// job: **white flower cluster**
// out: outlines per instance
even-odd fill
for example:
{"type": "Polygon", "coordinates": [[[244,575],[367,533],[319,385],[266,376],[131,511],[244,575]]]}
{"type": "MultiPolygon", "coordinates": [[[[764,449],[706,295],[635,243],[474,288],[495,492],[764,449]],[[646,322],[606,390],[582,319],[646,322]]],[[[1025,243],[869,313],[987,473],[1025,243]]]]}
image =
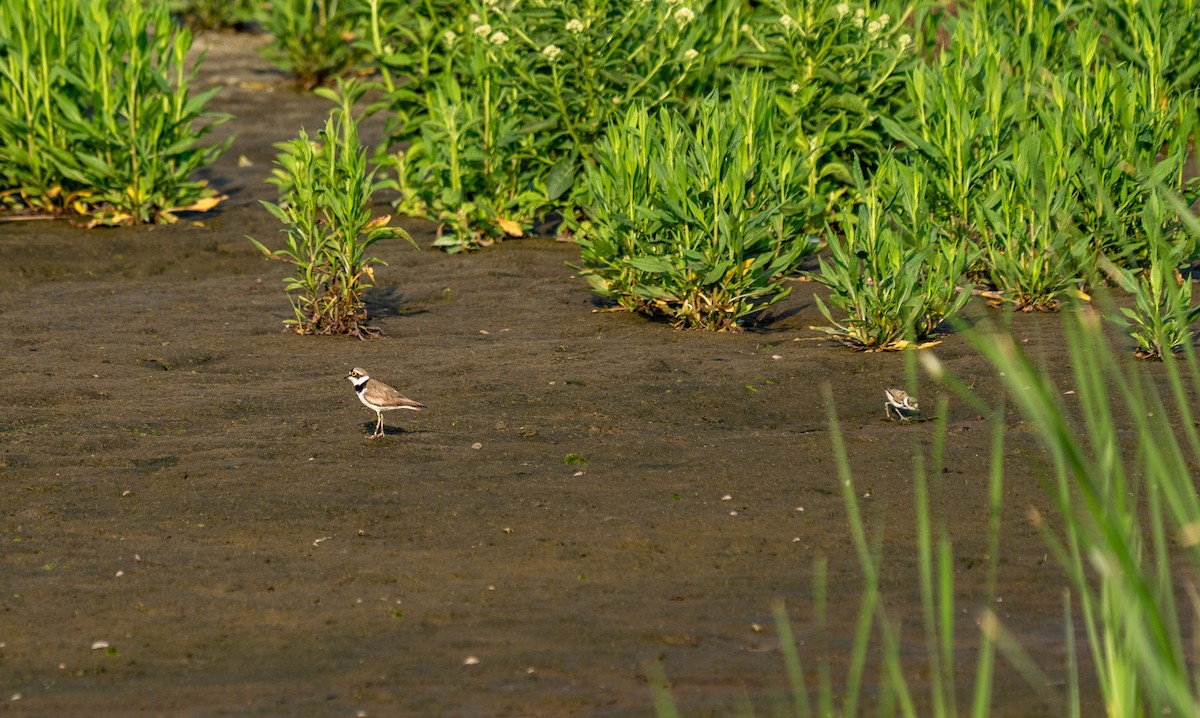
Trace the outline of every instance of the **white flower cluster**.
{"type": "Polygon", "coordinates": [[[867,25],[868,34],[875,35],[881,31],[887,29],[890,19],[889,14],[883,13],[875,20],[870,21],[867,25]]]}
{"type": "Polygon", "coordinates": [[[693,10],[686,6],[681,6],[673,13],[674,20],[681,25],[685,25],[695,19],[695,14],[693,10]]]}
{"type": "Polygon", "coordinates": [[[684,54],[684,57],[687,62],[693,62],[697,58],[699,54],[697,50],[693,48],[689,48],[684,54]]]}
{"type": "Polygon", "coordinates": [[[790,29],[795,26],[795,22],[790,14],[785,14],[781,16],[779,21],[783,28],[790,29]]]}
{"type": "Polygon", "coordinates": [[[491,35],[489,39],[492,43],[499,46],[505,44],[510,39],[508,35],[501,31],[497,31],[491,35]]]}
{"type": "Polygon", "coordinates": [[[553,44],[551,44],[542,49],[542,55],[551,61],[555,60],[561,55],[562,51],[559,47],[553,44]]]}
{"type": "Polygon", "coordinates": [[[484,23],[476,26],[473,30],[475,35],[481,37],[488,37],[492,32],[492,28],[490,24],[484,23]]]}
{"type": "Polygon", "coordinates": [[[840,2],[834,8],[839,18],[844,18],[849,12],[849,7],[848,3],[844,2],[840,2]]]}
{"type": "Polygon", "coordinates": [[[457,39],[458,39],[458,35],[454,31],[450,30],[446,30],[442,36],[443,40],[447,46],[453,46],[457,39]]]}
{"type": "Polygon", "coordinates": [[[906,50],[912,43],[912,39],[909,34],[905,33],[900,35],[897,40],[899,47],[901,51],[906,50]]]}
{"type": "Polygon", "coordinates": [[[583,32],[585,28],[584,24],[580,19],[572,18],[565,23],[565,29],[574,34],[578,34],[583,32]]]}

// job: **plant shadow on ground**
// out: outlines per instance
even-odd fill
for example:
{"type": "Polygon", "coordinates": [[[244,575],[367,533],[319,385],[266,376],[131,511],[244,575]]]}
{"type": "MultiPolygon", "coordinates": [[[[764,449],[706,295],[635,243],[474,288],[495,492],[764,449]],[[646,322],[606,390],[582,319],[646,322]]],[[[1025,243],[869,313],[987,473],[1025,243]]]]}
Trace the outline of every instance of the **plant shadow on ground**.
{"type": "MultiPolygon", "coordinates": [[[[815,283],[799,282],[762,325],[741,334],[682,333],[626,313],[592,313],[596,298],[567,265],[580,259],[574,245],[546,240],[514,240],[467,257],[428,251],[435,237],[427,223],[410,226],[422,253],[399,241],[379,246],[381,289],[369,299],[385,338],[368,341],[285,334],[284,268],[261,258],[243,236],[275,237],[273,221],[261,208],[274,143],[324,119],[326,101],[236,84],[226,57],[216,106],[238,114],[220,133],[238,133],[232,150],[215,165],[237,196],[198,227],[185,225],[86,232],[59,221],[0,224],[0,400],[4,530],[3,684],[17,713],[110,716],[167,710],[176,715],[255,712],[264,715],[646,715],[652,706],[643,666],[660,661],[686,714],[725,715],[747,698],[764,712],[788,689],[772,624],[772,601],[786,600],[800,646],[817,638],[806,616],[815,556],[828,556],[828,620],[834,654],[849,644],[862,582],[852,556],[819,385],[831,383],[867,524],[886,527],[881,591],[893,616],[917,616],[911,451],[931,440],[932,423],[888,422],[882,413],[882,389],[906,384],[903,356],[862,355],[813,340],[815,283]],[[432,407],[417,419],[397,419],[363,452],[372,425],[343,377],[355,365],[432,407]],[[166,371],[142,362],[158,355],[214,357],[166,371]],[[587,457],[587,466],[562,466],[567,453],[587,457]]],[[[1010,410],[1000,568],[1001,621],[1054,679],[1063,676],[1061,605],[1064,580],[1024,515],[1046,504],[1041,484],[1046,461],[1035,434],[1010,410]]],[[[983,596],[989,427],[970,407],[951,401],[940,499],[953,547],[963,656],[977,643],[974,608],[983,596]]],[[[1014,331],[1064,388],[1073,386],[1057,316],[1013,316],[1014,331]]],[[[950,333],[936,350],[943,363],[990,402],[1002,391],[992,369],[962,338],[950,333]]],[[[994,716],[1056,716],[1011,668],[998,667],[994,716]]],[[[927,406],[937,401],[927,381],[907,388],[927,406]]],[[[921,661],[921,635],[903,643],[905,660],[921,661]]],[[[974,668],[964,659],[955,678],[969,686],[974,668]]]]}

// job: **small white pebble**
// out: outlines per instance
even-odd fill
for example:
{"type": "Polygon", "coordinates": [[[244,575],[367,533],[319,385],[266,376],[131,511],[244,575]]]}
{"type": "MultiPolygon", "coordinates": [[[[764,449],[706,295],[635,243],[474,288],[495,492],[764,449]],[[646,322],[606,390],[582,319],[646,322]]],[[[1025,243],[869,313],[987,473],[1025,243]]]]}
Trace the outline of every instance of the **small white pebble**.
{"type": "Polygon", "coordinates": [[[737,516],[739,512],[735,511],[731,511],[730,514],[732,516],[737,516]]]}
{"type": "Polygon", "coordinates": [[[365,710],[360,710],[356,712],[356,718],[367,718],[368,714],[365,710]]]}
{"type": "Polygon", "coordinates": [[[92,378],[99,378],[99,375],[97,374],[91,374],[92,378]]]}
{"type": "Polygon", "coordinates": [[[532,667],[527,667],[526,672],[527,674],[531,674],[535,673],[535,668],[531,666],[532,667]]]}
{"type": "Polygon", "coordinates": [[[1076,392],[1073,390],[1069,390],[1062,393],[1065,395],[1074,395],[1076,392]]]}
{"type": "Polygon", "coordinates": [[[142,562],[142,558],[139,554],[135,554],[133,557],[133,562],[138,563],[142,562]]]}
{"type": "Polygon", "coordinates": [[[475,665],[479,663],[479,659],[474,656],[468,656],[463,663],[465,665],[475,665]]]}
{"type": "Polygon", "coordinates": [[[799,537],[795,537],[792,541],[793,543],[797,543],[801,541],[801,538],[799,537]]]}
{"type": "Polygon", "coordinates": [[[17,701],[21,700],[21,696],[22,697],[20,693],[13,693],[10,699],[12,701],[17,701]]]}
{"type": "Polygon", "coordinates": [[[65,670],[66,668],[66,664],[64,663],[60,663],[58,666],[60,670],[65,670]]]}
{"type": "Polygon", "coordinates": [[[805,511],[804,507],[800,506],[802,507],[796,507],[795,511],[799,512],[803,512],[805,511]]]}
{"type": "Polygon", "coordinates": [[[777,354],[770,357],[774,360],[781,360],[783,357],[780,355],[777,354]]]}
{"type": "Polygon", "coordinates": [[[482,443],[478,442],[474,442],[476,443],[472,444],[471,448],[477,450],[482,449],[482,443]]]}
{"type": "Polygon", "coordinates": [[[507,534],[511,534],[515,531],[510,527],[505,527],[502,531],[507,534]]]}
{"type": "Polygon", "coordinates": [[[115,577],[122,577],[124,574],[123,570],[118,570],[115,575],[115,577]]]}
{"type": "Polygon", "coordinates": [[[577,477],[585,475],[586,473],[585,471],[579,470],[581,471],[576,471],[573,475],[573,477],[577,477]]]}
{"type": "Polygon", "coordinates": [[[489,335],[490,333],[489,331],[485,330],[479,330],[479,334],[485,336],[489,335]]]}
{"type": "Polygon", "coordinates": [[[92,650],[96,650],[108,648],[110,644],[107,641],[99,640],[93,642],[91,646],[92,650]]]}
{"type": "Polygon", "coordinates": [[[356,604],[361,604],[363,603],[363,599],[362,598],[358,598],[356,601],[356,604]]]}
{"type": "Polygon", "coordinates": [[[751,630],[756,633],[762,633],[763,629],[762,625],[758,623],[751,623],[751,630]]]}
{"type": "Polygon", "coordinates": [[[132,491],[128,490],[124,490],[121,495],[122,497],[126,497],[130,495],[132,491]]]}
{"type": "Polygon", "coordinates": [[[732,500],[732,496],[728,494],[727,494],[723,496],[721,500],[726,501],[732,500]]]}

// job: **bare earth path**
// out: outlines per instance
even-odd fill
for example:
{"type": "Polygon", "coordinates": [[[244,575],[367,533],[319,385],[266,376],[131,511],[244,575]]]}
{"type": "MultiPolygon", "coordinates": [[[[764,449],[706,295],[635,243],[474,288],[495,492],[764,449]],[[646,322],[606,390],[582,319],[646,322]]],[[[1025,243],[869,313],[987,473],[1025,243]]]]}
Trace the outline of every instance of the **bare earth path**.
{"type": "MultiPolygon", "coordinates": [[[[757,329],[737,335],[686,334],[625,314],[594,314],[595,298],[566,264],[579,258],[574,246],[543,240],[512,241],[466,257],[431,251],[432,226],[408,223],[424,252],[398,242],[379,248],[388,263],[370,300],[386,338],[371,342],[284,334],[283,266],[262,260],[243,236],[275,241],[279,227],[259,206],[276,143],[322,121],[328,103],[276,85],[244,37],[219,36],[204,68],[206,81],[227,84],[216,105],[238,116],[220,131],[239,138],[209,177],[232,197],[200,225],[84,231],[61,221],[0,223],[0,712],[7,715],[640,716],[653,714],[645,666],[660,661],[687,716],[727,715],[747,697],[764,716],[787,686],[771,613],[774,600],[786,600],[807,666],[815,668],[823,643],[812,619],[812,569],[818,556],[828,556],[834,664],[845,662],[862,584],[851,549],[819,385],[831,383],[868,523],[886,532],[886,606],[904,621],[914,680],[921,681],[910,452],[933,438],[933,424],[885,422],[882,389],[905,382],[902,356],[863,356],[807,338],[819,318],[805,282],[757,329]],[[357,365],[431,407],[422,414],[387,415],[388,435],[369,440],[374,415],[356,401],[345,373],[357,365]]],[[[1011,417],[1001,573],[1002,618],[1056,680],[1062,676],[1061,578],[1024,516],[1028,505],[1046,506],[1038,482],[1047,469],[1033,435],[1011,417]]],[[[982,596],[989,432],[985,421],[952,402],[944,491],[937,507],[953,537],[960,605],[960,695],[967,695],[982,596]]],[[[992,372],[959,336],[936,349],[943,361],[988,397],[998,389],[992,372]]],[[[1055,316],[1021,316],[1016,328],[1069,383],[1055,316]]],[[[996,715],[1054,715],[1010,669],[1000,666],[996,715]]]]}

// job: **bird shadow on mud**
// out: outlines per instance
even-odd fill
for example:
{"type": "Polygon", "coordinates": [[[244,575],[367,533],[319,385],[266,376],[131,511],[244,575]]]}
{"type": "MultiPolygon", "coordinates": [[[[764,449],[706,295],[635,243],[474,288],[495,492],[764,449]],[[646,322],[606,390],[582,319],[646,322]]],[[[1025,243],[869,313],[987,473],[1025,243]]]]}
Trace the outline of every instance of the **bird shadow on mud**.
{"type": "Polygon", "coordinates": [[[383,436],[377,437],[372,437],[376,427],[375,419],[362,423],[363,433],[362,438],[367,439],[375,438],[380,439],[389,436],[414,435],[433,433],[433,430],[426,428],[406,428],[399,426],[384,425],[383,436]]]}

